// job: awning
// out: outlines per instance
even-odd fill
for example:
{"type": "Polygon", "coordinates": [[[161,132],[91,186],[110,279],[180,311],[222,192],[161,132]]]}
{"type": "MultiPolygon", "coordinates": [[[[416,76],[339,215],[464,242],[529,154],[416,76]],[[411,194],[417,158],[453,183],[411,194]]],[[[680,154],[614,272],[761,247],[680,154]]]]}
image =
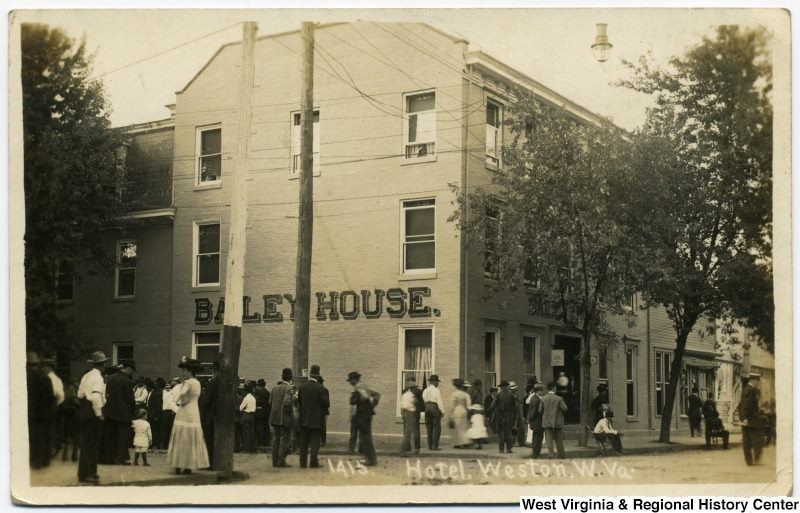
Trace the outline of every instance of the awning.
{"type": "Polygon", "coordinates": [[[683,361],[684,365],[689,366],[695,367],[703,369],[715,369],[719,367],[719,362],[712,360],[705,359],[689,356],[684,356],[683,361]]]}

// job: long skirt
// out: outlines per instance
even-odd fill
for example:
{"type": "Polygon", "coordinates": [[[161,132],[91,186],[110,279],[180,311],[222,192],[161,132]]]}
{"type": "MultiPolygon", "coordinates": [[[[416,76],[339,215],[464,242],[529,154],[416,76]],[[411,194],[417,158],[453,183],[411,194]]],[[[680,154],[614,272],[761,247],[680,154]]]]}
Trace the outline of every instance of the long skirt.
{"type": "Polygon", "coordinates": [[[209,467],[209,458],[203,435],[201,424],[175,420],[170,438],[167,461],[169,466],[182,469],[200,469],[209,467]]]}
{"type": "Polygon", "coordinates": [[[469,427],[468,423],[468,419],[464,416],[456,416],[452,418],[454,428],[453,437],[454,445],[466,445],[472,443],[472,440],[467,437],[466,433],[469,427]]]}

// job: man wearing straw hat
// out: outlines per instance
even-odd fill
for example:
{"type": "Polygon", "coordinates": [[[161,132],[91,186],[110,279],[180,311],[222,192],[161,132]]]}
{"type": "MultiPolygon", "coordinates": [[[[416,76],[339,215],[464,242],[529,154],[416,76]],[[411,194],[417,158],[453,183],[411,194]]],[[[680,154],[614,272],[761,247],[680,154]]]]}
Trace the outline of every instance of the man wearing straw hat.
{"type": "Polygon", "coordinates": [[[102,430],[103,413],[102,409],[105,404],[106,386],[101,371],[109,359],[100,351],[95,351],[88,363],[92,363],[92,369],[81,378],[77,394],[80,403],[78,416],[80,424],[81,446],[78,470],[79,481],[83,483],[98,484],[100,479],[97,473],[97,460],[99,441],[102,430]]]}

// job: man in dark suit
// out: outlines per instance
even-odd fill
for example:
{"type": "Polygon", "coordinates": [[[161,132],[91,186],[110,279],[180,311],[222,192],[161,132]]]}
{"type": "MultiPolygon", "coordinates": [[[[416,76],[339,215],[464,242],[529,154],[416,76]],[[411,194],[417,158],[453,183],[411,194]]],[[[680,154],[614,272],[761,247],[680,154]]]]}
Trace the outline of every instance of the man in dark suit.
{"type": "Polygon", "coordinates": [[[300,414],[300,420],[299,455],[301,468],[306,468],[308,461],[308,455],[310,447],[310,468],[319,468],[318,456],[320,444],[321,432],[324,422],[324,413],[329,407],[329,398],[318,381],[319,375],[312,374],[307,381],[298,386],[298,399],[300,414]]]}
{"type": "Polygon", "coordinates": [[[698,394],[699,392],[697,388],[693,388],[691,394],[687,397],[688,407],[687,416],[688,416],[690,428],[690,433],[691,437],[694,437],[696,431],[699,437],[701,430],[702,402],[698,394]]]}
{"type": "Polygon", "coordinates": [[[107,432],[110,438],[109,443],[112,453],[112,464],[125,465],[130,465],[129,448],[131,444],[132,429],[131,424],[134,417],[135,402],[132,376],[136,369],[135,362],[131,360],[126,360],[119,363],[119,371],[108,378],[106,390],[107,402],[104,408],[104,416],[106,420],[106,424],[109,428],[107,432]]]}
{"type": "Polygon", "coordinates": [[[534,393],[529,397],[528,405],[528,414],[527,418],[529,426],[533,434],[532,441],[532,458],[539,458],[541,451],[544,431],[542,425],[542,396],[547,388],[543,384],[538,383],[533,386],[534,393]]]}
{"type": "Polygon", "coordinates": [[[273,429],[272,446],[272,467],[289,467],[285,460],[289,452],[289,446],[293,421],[293,400],[291,396],[294,389],[292,382],[293,374],[291,369],[283,368],[281,379],[272,390],[270,397],[270,411],[269,422],[273,429]]]}
{"type": "Polygon", "coordinates": [[[269,400],[270,394],[266,387],[266,381],[262,378],[257,381],[256,388],[252,391],[256,401],[255,426],[256,445],[259,447],[267,447],[269,444],[269,427],[268,423],[269,411],[269,400]]]}
{"type": "Polygon", "coordinates": [[[493,403],[494,412],[496,420],[499,439],[499,452],[512,453],[513,437],[512,430],[516,426],[518,413],[519,413],[518,403],[514,393],[509,390],[509,382],[503,379],[500,383],[500,389],[493,403]]]}
{"type": "Polygon", "coordinates": [[[38,355],[30,351],[27,355],[26,369],[27,373],[28,408],[29,447],[30,467],[36,469],[49,466],[51,455],[51,439],[52,419],[56,404],[52,384],[49,378],[42,372],[38,355]]]}
{"type": "Polygon", "coordinates": [[[759,406],[760,402],[760,392],[756,386],[758,381],[747,377],[742,377],[742,382],[743,386],[740,403],[738,407],[738,412],[742,430],[742,441],[745,460],[748,466],[759,463],[761,456],[763,441],[763,422],[759,406]]]}
{"type": "Polygon", "coordinates": [[[550,457],[554,459],[553,444],[555,438],[558,454],[558,458],[562,460],[565,456],[563,442],[563,437],[564,415],[568,408],[563,398],[556,393],[557,384],[551,384],[549,392],[542,397],[542,427],[543,427],[550,457]]]}
{"type": "Polygon", "coordinates": [[[162,436],[163,396],[165,384],[164,379],[159,377],[154,380],[150,394],[146,404],[148,416],[147,420],[150,424],[153,437],[153,445],[154,449],[159,449],[166,448],[166,444],[162,443],[162,436]]]}
{"type": "Polygon", "coordinates": [[[365,460],[364,466],[373,466],[377,465],[377,458],[373,443],[371,428],[374,409],[378,402],[380,395],[370,389],[364,384],[360,382],[361,374],[355,371],[348,373],[347,382],[351,384],[354,388],[350,398],[350,404],[355,407],[355,412],[352,418],[352,424],[356,428],[365,460]]]}

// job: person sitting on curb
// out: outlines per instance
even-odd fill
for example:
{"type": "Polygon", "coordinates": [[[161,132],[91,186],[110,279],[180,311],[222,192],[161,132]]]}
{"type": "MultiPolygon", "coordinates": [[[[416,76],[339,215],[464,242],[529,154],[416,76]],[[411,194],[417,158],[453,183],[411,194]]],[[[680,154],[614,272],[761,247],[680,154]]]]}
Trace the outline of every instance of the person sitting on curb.
{"type": "Polygon", "coordinates": [[[623,450],[621,440],[622,433],[614,429],[612,423],[613,413],[609,408],[607,404],[602,404],[601,409],[604,415],[598,421],[593,431],[594,434],[603,434],[611,443],[612,447],[617,454],[622,454],[623,450]]]}

